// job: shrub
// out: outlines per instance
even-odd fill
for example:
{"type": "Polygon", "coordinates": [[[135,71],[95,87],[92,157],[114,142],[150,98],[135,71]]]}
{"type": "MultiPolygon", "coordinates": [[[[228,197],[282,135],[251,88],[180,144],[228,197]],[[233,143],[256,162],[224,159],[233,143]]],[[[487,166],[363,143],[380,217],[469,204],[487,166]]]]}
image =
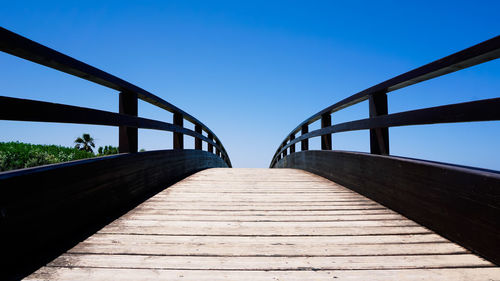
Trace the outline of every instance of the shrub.
{"type": "Polygon", "coordinates": [[[98,154],[99,156],[106,155],[118,154],[118,148],[116,147],[110,146],[107,146],[103,147],[99,147],[98,150],[98,154]]]}
{"type": "Polygon", "coordinates": [[[73,148],[64,147],[55,145],[39,145],[16,142],[0,142],[0,171],[4,171],[31,167],[69,161],[95,157],[92,152],[83,151],[73,148]]]}

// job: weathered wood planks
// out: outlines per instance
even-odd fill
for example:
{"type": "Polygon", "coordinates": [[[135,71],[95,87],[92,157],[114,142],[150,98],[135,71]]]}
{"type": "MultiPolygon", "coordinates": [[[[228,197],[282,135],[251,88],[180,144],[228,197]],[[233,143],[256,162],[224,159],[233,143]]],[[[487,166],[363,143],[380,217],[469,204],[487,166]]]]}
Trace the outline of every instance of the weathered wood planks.
{"type": "Polygon", "coordinates": [[[390,156],[383,156],[364,153],[340,151],[303,151],[287,156],[277,164],[278,167],[303,169],[329,179],[345,186],[392,209],[473,251],[500,265],[500,173],[486,170],[406,158],[390,156]]]}
{"type": "Polygon", "coordinates": [[[408,219],[362,196],[328,180],[301,170],[283,169],[209,169],[191,176],[161,192],[113,222],[28,277],[27,280],[146,280],[157,279],[180,280],[336,280],[486,280],[500,277],[500,268],[408,219]]]}

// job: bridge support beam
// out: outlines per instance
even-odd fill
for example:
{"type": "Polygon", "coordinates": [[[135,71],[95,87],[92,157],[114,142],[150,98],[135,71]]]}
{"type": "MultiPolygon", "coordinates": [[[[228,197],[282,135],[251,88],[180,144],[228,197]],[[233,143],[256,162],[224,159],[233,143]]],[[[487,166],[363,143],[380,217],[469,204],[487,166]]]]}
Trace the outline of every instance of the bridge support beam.
{"type": "MultiPolygon", "coordinates": [[[[309,139],[305,139],[301,141],[301,151],[307,151],[309,148],[309,139]]],[[[308,124],[306,124],[301,127],[301,135],[303,135],[309,132],[309,128],[308,124]]]]}
{"type": "MultiPolygon", "coordinates": [[[[389,132],[387,127],[383,128],[370,129],[370,150],[372,154],[389,155],[389,132]]],[[[369,96],[369,113],[370,119],[374,117],[388,114],[388,110],[387,97],[386,92],[381,92],[369,96]]]]}
{"type": "MultiPolygon", "coordinates": [[[[202,140],[198,138],[195,138],[195,149],[198,150],[202,150],[202,140]]],[[[195,132],[201,134],[202,134],[202,129],[201,125],[196,124],[195,127],[195,132]]]]}
{"type": "MultiPolygon", "coordinates": [[[[295,152],[295,144],[294,144],[289,147],[290,149],[290,154],[296,153],[295,152]]],[[[290,142],[292,142],[295,138],[295,134],[291,134],[290,137],[290,142]]]]}
{"type": "MultiPolygon", "coordinates": [[[[332,150],[332,135],[330,134],[326,134],[328,135],[322,135],[321,138],[321,149],[324,150],[332,150]]],[[[322,115],[321,120],[321,128],[324,128],[329,127],[332,125],[331,118],[331,114],[329,113],[327,114],[322,115]]]]}
{"type": "MultiPolygon", "coordinates": [[[[173,149],[184,149],[184,141],[183,134],[181,133],[174,132],[173,135],[173,149]]],[[[184,118],[183,118],[182,114],[176,113],[174,113],[173,118],[173,124],[178,126],[183,127],[183,122],[184,118]]]]}
{"type": "MultiPolygon", "coordinates": [[[[138,150],[138,128],[131,127],[125,126],[119,126],[119,153],[136,153],[138,150]]],[[[138,99],[136,93],[124,92],[119,93],[119,113],[134,116],[138,116],[138,99]]]]}

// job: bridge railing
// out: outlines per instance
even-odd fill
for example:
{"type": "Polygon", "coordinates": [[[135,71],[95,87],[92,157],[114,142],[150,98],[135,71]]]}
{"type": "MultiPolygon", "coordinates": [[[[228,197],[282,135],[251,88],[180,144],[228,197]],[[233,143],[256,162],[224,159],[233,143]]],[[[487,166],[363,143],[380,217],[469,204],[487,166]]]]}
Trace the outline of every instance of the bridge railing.
{"type": "Polygon", "coordinates": [[[0,247],[7,262],[0,272],[0,279],[11,278],[17,281],[73,246],[87,236],[139,204],[157,192],[194,173],[207,168],[220,167],[231,167],[230,159],[219,138],[205,125],[196,118],[157,96],[117,77],[0,27],[0,50],[13,55],[84,79],[104,86],[119,92],[119,112],[112,112],[81,107],[4,96],[0,96],[0,120],[30,121],[103,125],[119,127],[119,154],[15,170],[0,173],[0,225],[2,236],[0,247]],[[173,132],[173,149],[138,152],[138,128],[173,132]],[[174,114],[172,123],[138,117],[138,103],[140,99],[174,114]],[[194,136],[194,149],[184,149],[184,135],[194,136]],[[184,119],[194,124],[194,130],[184,127],[184,119]],[[203,142],[207,143],[208,152],[203,150],[203,142]]]}
{"type": "Polygon", "coordinates": [[[288,154],[296,153],[295,144],[301,142],[301,151],[307,151],[309,147],[309,139],[313,137],[321,137],[321,150],[332,150],[332,134],[341,132],[370,129],[370,150],[371,154],[389,155],[389,135],[388,128],[399,126],[478,121],[500,120],[500,98],[496,98],[427,108],[403,112],[388,114],[387,93],[418,83],[498,58],[500,54],[500,35],[491,39],[456,53],[400,75],[357,93],[330,106],[313,115],[301,123],[289,133],[279,146],[271,161],[270,167],[274,167],[279,160],[284,158],[288,154]],[[369,118],[332,125],[332,113],[361,102],[369,99],[369,118]],[[309,132],[309,125],[321,118],[321,129],[309,132]],[[298,132],[302,134],[297,137],[298,132]]]}
{"type": "Polygon", "coordinates": [[[500,264],[500,208],[500,172],[422,160],[393,156],[389,152],[389,133],[388,128],[398,126],[461,122],[500,120],[500,98],[495,98],[440,106],[390,114],[388,114],[387,93],[417,83],[498,58],[500,54],[500,36],[491,39],[388,80],[349,97],[315,114],[297,126],[285,139],[278,148],[269,165],[273,168],[299,168],[327,178],[374,200],[423,225],[495,263],[500,264]],[[370,153],[341,151],[332,149],[332,134],[341,132],[370,129],[370,153]],[[369,118],[332,125],[332,113],[365,100],[369,100],[369,118]],[[321,150],[309,150],[308,140],[313,137],[321,137],[321,150]],[[321,129],[309,132],[309,124],[321,118],[321,129]],[[296,151],[294,145],[301,142],[301,151],[296,151]]]}
{"type": "Polygon", "coordinates": [[[194,137],[194,148],[202,151],[202,141],[207,143],[208,151],[220,156],[230,168],[231,163],[228,155],[220,140],[209,128],[196,118],[159,97],[141,88],[108,73],[47,47],[0,27],[0,50],[10,54],[81,78],[112,89],[119,91],[119,113],[67,105],[9,97],[0,96],[0,120],[53,122],[115,126],[119,127],[119,153],[134,153],[138,151],[138,129],[150,129],[173,132],[173,149],[184,149],[183,135],[188,135],[194,137]],[[174,114],[172,123],[138,117],[138,99],[145,101],[174,114]],[[194,124],[194,131],[183,126],[184,119],[194,124]],[[202,135],[204,130],[208,136],[202,135]]]}

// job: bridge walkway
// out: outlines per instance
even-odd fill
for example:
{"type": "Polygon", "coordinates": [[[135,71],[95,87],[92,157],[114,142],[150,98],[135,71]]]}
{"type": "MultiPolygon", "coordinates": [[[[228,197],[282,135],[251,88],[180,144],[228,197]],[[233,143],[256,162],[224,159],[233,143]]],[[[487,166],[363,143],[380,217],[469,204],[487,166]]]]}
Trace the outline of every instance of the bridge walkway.
{"type": "Polygon", "coordinates": [[[156,279],[179,280],[422,280],[492,280],[500,278],[500,268],[410,220],[361,195],[328,180],[301,170],[287,169],[208,169],[193,175],[164,190],[29,276],[26,280],[147,280],[156,279]]]}

